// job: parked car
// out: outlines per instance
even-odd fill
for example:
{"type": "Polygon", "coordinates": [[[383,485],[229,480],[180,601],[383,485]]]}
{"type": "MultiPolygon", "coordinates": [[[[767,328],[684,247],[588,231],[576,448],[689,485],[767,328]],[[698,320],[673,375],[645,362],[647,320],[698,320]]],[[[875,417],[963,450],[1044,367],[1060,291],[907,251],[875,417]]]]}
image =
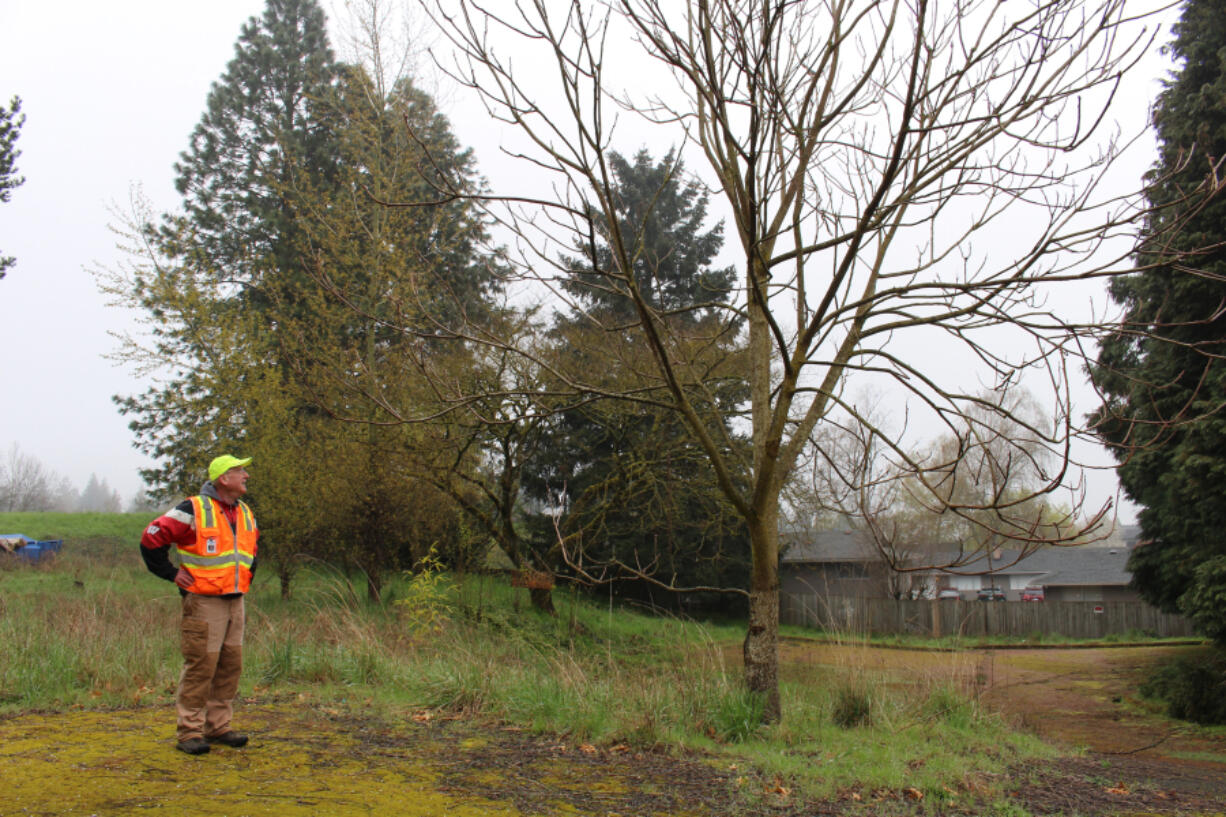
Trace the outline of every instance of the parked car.
{"type": "Polygon", "coordinates": [[[937,599],[942,600],[957,600],[961,598],[961,595],[959,590],[952,588],[942,588],[937,595],[937,599]]]}
{"type": "Polygon", "coordinates": [[[1002,588],[996,587],[986,587],[978,590],[977,597],[979,601],[1006,601],[1006,595],[1002,588]]]}
{"type": "Polygon", "coordinates": [[[1031,601],[1040,602],[1045,600],[1045,589],[1042,587],[1025,587],[1021,597],[1021,601],[1031,601]]]}

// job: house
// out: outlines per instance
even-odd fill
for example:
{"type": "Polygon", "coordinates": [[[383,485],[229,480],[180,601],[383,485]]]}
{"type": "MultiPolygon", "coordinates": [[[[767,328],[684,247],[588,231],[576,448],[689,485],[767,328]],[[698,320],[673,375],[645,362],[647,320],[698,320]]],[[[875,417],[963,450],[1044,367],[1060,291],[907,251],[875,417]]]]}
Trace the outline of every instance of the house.
{"type": "Polygon", "coordinates": [[[886,577],[889,570],[869,538],[861,532],[849,529],[783,534],[780,561],[781,592],[797,595],[848,596],[869,598],[888,595],[886,577]]]}
{"type": "Polygon", "coordinates": [[[781,592],[794,595],[845,596],[864,598],[932,598],[943,588],[956,588],[964,599],[975,599],[979,588],[1000,587],[1008,600],[1018,600],[1027,586],[1044,586],[1048,601],[1137,601],[1140,596],[1128,585],[1132,577],[1125,566],[1137,538],[1136,526],[1128,526],[1103,542],[1079,546],[1043,548],[1021,558],[1018,550],[997,549],[989,553],[959,554],[953,546],[927,552],[895,550],[895,559],[915,570],[893,571],[866,533],[851,529],[785,534],[780,561],[781,592]],[[951,564],[966,559],[959,567],[947,569],[927,567],[951,564]]]}

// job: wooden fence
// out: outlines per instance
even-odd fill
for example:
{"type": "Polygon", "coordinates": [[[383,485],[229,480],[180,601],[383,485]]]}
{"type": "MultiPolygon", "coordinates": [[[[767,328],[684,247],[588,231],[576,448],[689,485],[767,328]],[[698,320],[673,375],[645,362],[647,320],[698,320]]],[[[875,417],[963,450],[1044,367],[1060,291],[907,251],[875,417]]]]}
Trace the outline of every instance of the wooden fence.
{"type": "Polygon", "coordinates": [[[1076,638],[1095,638],[1139,632],[1158,637],[1186,637],[1196,635],[1191,622],[1182,617],[1163,613],[1143,602],[1092,602],[1046,601],[1041,603],[872,599],[849,597],[825,597],[814,594],[781,593],[780,623],[844,632],[871,634],[908,634],[930,636],[962,635],[966,636],[1055,634],[1076,638]]]}

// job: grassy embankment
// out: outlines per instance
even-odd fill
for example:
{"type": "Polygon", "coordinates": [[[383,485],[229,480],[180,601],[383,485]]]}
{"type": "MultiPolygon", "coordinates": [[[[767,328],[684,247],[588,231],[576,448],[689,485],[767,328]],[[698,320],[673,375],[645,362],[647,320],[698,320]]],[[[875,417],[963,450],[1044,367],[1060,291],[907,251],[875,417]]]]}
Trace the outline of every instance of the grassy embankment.
{"type": "MultiPolygon", "coordinates": [[[[500,578],[427,573],[394,581],[382,605],[367,604],[358,583],[324,567],[301,572],[290,601],[281,600],[272,575],[259,576],[250,601],[242,696],[250,701],[302,698],[390,717],[423,710],[458,712],[589,742],[705,752],[717,760],[812,796],[915,787],[934,808],[971,786],[982,793],[985,780],[1020,759],[1049,753],[1039,742],[1016,733],[977,704],[973,689],[960,688],[940,676],[918,671],[902,676],[849,661],[840,666],[810,665],[787,672],[782,686],[784,723],[760,728],[758,702],[743,690],[737,658],[742,629],[642,615],[559,589],[557,618],[538,615],[500,578]]],[[[145,572],[135,545],[147,516],[0,514],[0,531],[65,540],[63,553],[50,565],[24,565],[8,559],[0,569],[0,712],[106,706],[170,705],[179,669],[176,628],[178,594],[172,586],[145,572]]]]}

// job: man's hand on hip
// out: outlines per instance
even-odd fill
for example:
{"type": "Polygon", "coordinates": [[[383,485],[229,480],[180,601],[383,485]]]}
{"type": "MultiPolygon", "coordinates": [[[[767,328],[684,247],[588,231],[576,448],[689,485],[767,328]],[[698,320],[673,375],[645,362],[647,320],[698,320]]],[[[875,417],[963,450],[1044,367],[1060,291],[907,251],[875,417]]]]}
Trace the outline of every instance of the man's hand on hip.
{"type": "Polygon", "coordinates": [[[194,583],[194,579],[189,571],[185,567],[180,567],[174,578],[174,583],[185,590],[189,589],[194,583]]]}

